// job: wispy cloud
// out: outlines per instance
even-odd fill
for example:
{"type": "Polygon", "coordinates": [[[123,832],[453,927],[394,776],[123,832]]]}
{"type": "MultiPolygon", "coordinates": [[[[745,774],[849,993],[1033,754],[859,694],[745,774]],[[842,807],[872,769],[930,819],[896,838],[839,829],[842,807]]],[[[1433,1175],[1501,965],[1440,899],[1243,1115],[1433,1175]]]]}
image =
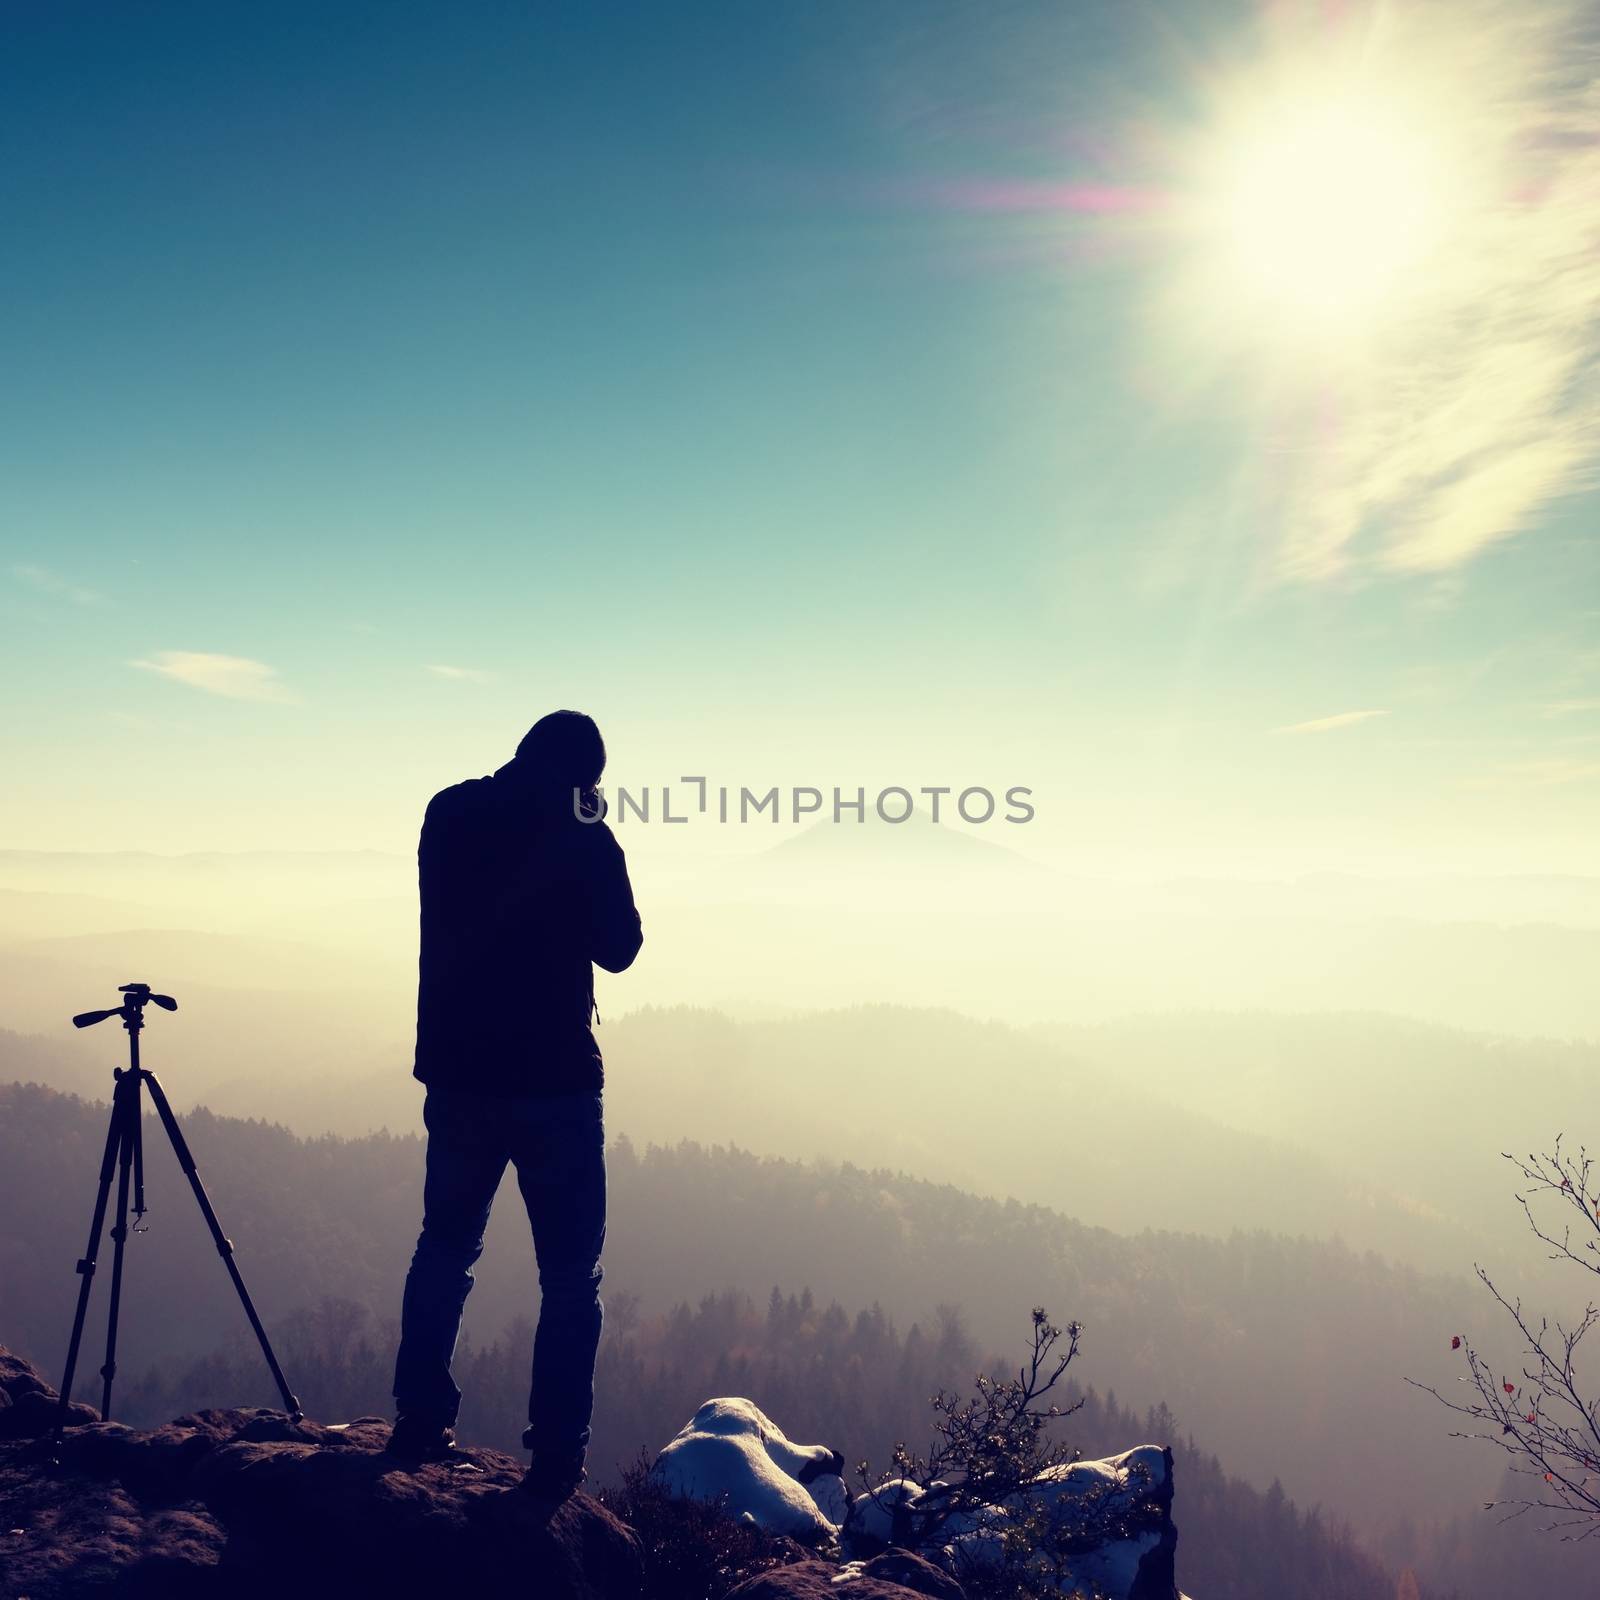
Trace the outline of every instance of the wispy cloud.
{"type": "MultiPolygon", "coordinates": [[[[1269,565],[1279,579],[1314,582],[1368,572],[1445,574],[1535,525],[1553,501],[1591,486],[1600,449],[1600,103],[1600,37],[1576,0],[1419,0],[1382,10],[1362,67],[1403,106],[1421,106],[1445,166],[1427,198],[1442,219],[1430,244],[1381,308],[1382,322],[1297,362],[1285,353],[1263,388],[1243,466],[1249,526],[1272,529],[1269,565]]],[[[1317,48],[1315,36],[1299,40],[1301,52],[1317,48]]]]}
{"type": "Polygon", "coordinates": [[[1600,697],[1588,697],[1562,700],[1547,703],[1540,708],[1540,715],[1549,719],[1600,712],[1600,697]]]}
{"type": "Polygon", "coordinates": [[[484,670],[456,665],[442,664],[427,664],[424,670],[445,680],[479,683],[487,683],[494,680],[494,674],[484,670]]]}
{"type": "Polygon", "coordinates": [[[1385,709],[1363,709],[1343,712],[1324,717],[1278,727],[1270,730],[1274,734],[1311,734],[1331,731],[1359,724],[1389,714],[1385,709]]]}
{"type": "Polygon", "coordinates": [[[1492,771],[1462,780],[1468,788],[1495,790],[1541,788],[1600,781],[1600,760],[1563,757],[1547,757],[1503,764],[1492,771]]]}
{"type": "Polygon", "coordinates": [[[1566,3],[1488,9],[1451,2],[1432,13],[1454,41],[1449,65],[1470,97],[1473,143],[1459,153],[1502,179],[1464,224],[1425,313],[1385,355],[1359,425],[1354,430],[1338,549],[1348,551],[1362,526],[1379,525],[1376,560],[1390,570],[1438,571],[1462,565],[1492,544],[1526,529],[1548,501],[1584,486],[1596,452],[1597,418],[1592,379],[1600,335],[1600,275],[1593,264],[1600,247],[1600,141],[1596,128],[1596,37],[1566,3]]]}
{"type": "Polygon", "coordinates": [[[93,607],[105,604],[106,596],[97,590],[81,586],[47,568],[33,564],[18,564],[12,567],[12,575],[20,583],[38,593],[65,600],[76,606],[93,607]]]}
{"type": "Polygon", "coordinates": [[[256,701],[287,702],[294,698],[279,679],[275,668],[251,659],[208,652],[158,651],[149,659],[137,659],[128,664],[206,692],[228,698],[256,701]]]}

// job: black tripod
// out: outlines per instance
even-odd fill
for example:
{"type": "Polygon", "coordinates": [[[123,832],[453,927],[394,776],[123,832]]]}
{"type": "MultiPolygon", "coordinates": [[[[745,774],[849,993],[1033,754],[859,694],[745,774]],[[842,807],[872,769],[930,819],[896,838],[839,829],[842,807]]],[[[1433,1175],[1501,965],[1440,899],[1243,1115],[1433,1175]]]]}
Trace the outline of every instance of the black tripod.
{"type": "Polygon", "coordinates": [[[147,1002],[172,1012],[178,1005],[170,996],[152,993],[147,983],[118,986],[127,999],[118,1007],[79,1014],[72,1019],[75,1027],[84,1028],[118,1016],[129,1035],[130,1067],[116,1070],[109,1129],[99,1176],[97,1196],[85,1256],[76,1263],[81,1282],[51,1444],[52,1453],[58,1448],[65,1425],[107,1206],[113,1167],[118,1168],[117,1215],[111,1235],[114,1245],[101,1409],[102,1420],[110,1419],[125,1247],[128,1231],[130,1175],[133,1189],[133,1231],[143,1232],[138,1220],[145,1214],[141,1090],[146,1086],[229,1274],[291,1419],[298,1421],[303,1414],[295,1396],[291,1393],[236,1263],[231,1242],[225,1237],[167,1097],[153,1073],[141,1066],[139,1036],[144,1024],[143,1011],[147,1002]]]}

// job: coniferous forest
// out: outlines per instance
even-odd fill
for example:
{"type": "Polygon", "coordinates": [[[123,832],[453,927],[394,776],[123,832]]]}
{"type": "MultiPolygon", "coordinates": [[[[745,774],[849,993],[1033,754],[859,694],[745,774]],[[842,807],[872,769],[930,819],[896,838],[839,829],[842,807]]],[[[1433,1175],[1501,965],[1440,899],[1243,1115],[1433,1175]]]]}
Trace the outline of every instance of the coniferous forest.
{"type": "MultiPolygon", "coordinates": [[[[637,1148],[619,1136],[610,1151],[614,1245],[609,1249],[593,1457],[598,1478],[662,1446],[706,1397],[747,1394],[794,1437],[839,1448],[850,1462],[886,1463],[896,1441],[924,1442],[931,1394],[1011,1361],[1033,1302],[1088,1323],[1068,1441],[1090,1456],[1148,1439],[1173,1445],[1180,1489],[1181,1575],[1192,1589],[1224,1600],[1387,1597],[1413,1568],[1420,1595],[1488,1596],[1487,1574],[1560,1573],[1580,1561],[1568,1546],[1507,1533],[1459,1499],[1454,1513],[1436,1481],[1408,1498],[1394,1461],[1374,1459],[1363,1497],[1307,1492],[1237,1431],[1223,1447],[1192,1419],[1187,1401],[1257,1338],[1263,1390],[1296,1398],[1300,1427],[1340,1438],[1336,1390],[1349,1381],[1316,1319],[1349,1312],[1396,1319],[1399,1345],[1464,1311],[1441,1285],[1333,1247],[1261,1233],[1217,1242],[1175,1235],[1123,1239],[1043,1211],[860,1169],[759,1159],[725,1147],[637,1148]],[[1362,1514],[1387,1490],[1398,1515],[1362,1514]]],[[[420,1142],[412,1136],[299,1140],[281,1128],[194,1112],[185,1119],[210,1189],[298,1392],[313,1416],[387,1415],[399,1285],[416,1227],[420,1142]]],[[[130,1247],[118,1415],[142,1425],[207,1405],[272,1402],[271,1386],[185,1188],[153,1124],[146,1131],[151,1230],[130,1247]]],[[[0,1318],[9,1342],[51,1373],[58,1369],[103,1123],[102,1107],[35,1085],[0,1086],[0,1199],[8,1213],[0,1318]]],[[[521,1430],[536,1297],[533,1263],[511,1187],[501,1197],[457,1360],[464,1440],[513,1449],[521,1430]]],[[[1460,1468],[1440,1430],[1422,1442],[1431,1460],[1460,1468]]]]}

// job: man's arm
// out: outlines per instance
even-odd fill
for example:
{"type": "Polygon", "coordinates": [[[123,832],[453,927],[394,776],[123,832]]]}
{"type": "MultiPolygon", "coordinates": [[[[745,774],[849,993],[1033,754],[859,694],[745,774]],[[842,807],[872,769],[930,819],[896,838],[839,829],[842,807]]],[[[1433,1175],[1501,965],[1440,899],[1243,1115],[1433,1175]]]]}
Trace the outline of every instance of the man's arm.
{"type": "Polygon", "coordinates": [[[459,911],[461,901],[471,893],[471,886],[461,858],[461,797],[467,786],[462,784],[445,789],[434,796],[426,810],[418,846],[418,884],[423,916],[432,920],[447,919],[459,911]]]}
{"type": "Polygon", "coordinates": [[[445,816],[447,805],[444,792],[434,796],[427,806],[419,839],[417,855],[419,896],[424,917],[436,910],[445,892],[448,881],[445,838],[446,827],[445,816]]]}
{"type": "Polygon", "coordinates": [[[589,884],[588,918],[590,959],[608,972],[622,972],[631,965],[642,945],[642,923],[635,905],[622,848],[604,823],[584,825],[594,835],[594,862],[589,884]]]}

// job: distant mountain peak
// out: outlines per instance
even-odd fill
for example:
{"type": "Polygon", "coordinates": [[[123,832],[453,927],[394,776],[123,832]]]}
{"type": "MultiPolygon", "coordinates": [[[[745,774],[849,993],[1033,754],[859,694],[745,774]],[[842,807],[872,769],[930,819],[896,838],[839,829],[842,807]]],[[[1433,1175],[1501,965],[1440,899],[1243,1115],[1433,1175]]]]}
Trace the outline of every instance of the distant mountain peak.
{"type": "MultiPolygon", "coordinates": [[[[849,817],[837,822],[827,815],[760,853],[771,862],[815,864],[832,859],[856,867],[866,858],[885,866],[913,865],[922,870],[936,864],[1015,872],[1044,870],[1004,842],[933,819],[929,812],[917,808],[902,822],[889,822],[878,815],[869,801],[863,821],[849,817]]],[[[992,829],[1008,826],[995,820],[987,826],[992,829]]]]}

